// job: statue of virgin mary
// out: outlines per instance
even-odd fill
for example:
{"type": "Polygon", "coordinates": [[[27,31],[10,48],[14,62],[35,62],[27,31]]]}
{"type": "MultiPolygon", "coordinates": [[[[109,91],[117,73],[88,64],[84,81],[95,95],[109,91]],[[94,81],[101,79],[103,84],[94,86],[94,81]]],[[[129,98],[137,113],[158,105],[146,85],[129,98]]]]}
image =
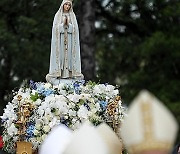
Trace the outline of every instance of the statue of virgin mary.
{"type": "Polygon", "coordinates": [[[52,84],[56,84],[60,83],[60,81],[64,79],[66,80],[72,79],[70,80],[77,79],[83,79],[83,75],[81,72],[81,63],[80,52],[79,35],[79,31],[77,22],[76,17],[73,11],[72,4],[72,0],[63,0],[61,5],[59,9],[55,15],[53,23],[52,31],[51,50],[50,61],[49,74],[46,75],[46,80],[52,84]]]}

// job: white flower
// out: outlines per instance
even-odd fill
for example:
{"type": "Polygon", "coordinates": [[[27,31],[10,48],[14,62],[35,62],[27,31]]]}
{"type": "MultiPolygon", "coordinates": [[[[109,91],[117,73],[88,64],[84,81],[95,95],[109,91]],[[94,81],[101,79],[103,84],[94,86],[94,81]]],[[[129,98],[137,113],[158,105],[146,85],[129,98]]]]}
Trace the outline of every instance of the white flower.
{"type": "Polygon", "coordinates": [[[38,92],[37,91],[33,89],[31,93],[33,95],[34,95],[38,92]]]}
{"type": "Polygon", "coordinates": [[[114,90],[114,95],[118,95],[119,94],[119,90],[114,90]]]}
{"type": "Polygon", "coordinates": [[[42,118],[46,121],[43,122],[47,121],[47,123],[52,120],[54,115],[51,113],[49,114],[44,114],[46,115],[42,118]]]}
{"type": "Polygon", "coordinates": [[[34,104],[39,106],[41,103],[41,99],[37,99],[34,103],[34,104]]]}
{"type": "Polygon", "coordinates": [[[102,93],[101,92],[101,90],[98,85],[95,85],[94,90],[95,91],[93,91],[95,95],[102,93]]]}
{"type": "Polygon", "coordinates": [[[43,141],[42,140],[42,137],[39,137],[39,136],[35,139],[39,142],[43,141]]]}
{"type": "Polygon", "coordinates": [[[55,86],[53,87],[55,88],[59,88],[57,89],[61,90],[67,85],[64,83],[60,83],[59,85],[55,86]]]}
{"type": "Polygon", "coordinates": [[[82,97],[79,95],[75,94],[71,94],[67,96],[69,100],[70,100],[76,103],[80,101],[78,100],[82,97]]]}
{"type": "Polygon", "coordinates": [[[18,136],[14,136],[13,139],[14,142],[17,142],[19,138],[18,136]]]}
{"type": "Polygon", "coordinates": [[[58,109],[56,109],[54,113],[54,115],[58,116],[59,114],[60,116],[60,110],[58,109]]]}
{"type": "Polygon", "coordinates": [[[70,102],[69,104],[69,108],[74,108],[76,104],[74,102],[70,102]]]}
{"type": "Polygon", "coordinates": [[[38,114],[42,117],[45,111],[44,110],[42,106],[41,105],[37,111],[38,114]]]}
{"type": "Polygon", "coordinates": [[[41,138],[42,140],[43,142],[47,136],[46,134],[43,134],[41,138]]]}
{"type": "Polygon", "coordinates": [[[36,136],[40,133],[36,128],[34,131],[34,135],[36,135],[36,136]]]}
{"type": "Polygon", "coordinates": [[[55,117],[54,117],[52,121],[49,123],[49,127],[52,128],[59,123],[60,123],[58,119],[55,117]]]}
{"type": "Polygon", "coordinates": [[[48,89],[52,86],[51,85],[50,83],[45,83],[44,88],[48,89]]]}
{"type": "Polygon", "coordinates": [[[35,126],[36,129],[39,130],[41,129],[41,122],[38,120],[37,119],[35,126]]]}
{"type": "Polygon", "coordinates": [[[101,104],[97,103],[96,102],[95,107],[97,110],[98,111],[100,111],[100,105],[101,104]]]}
{"type": "Polygon", "coordinates": [[[46,97],[45,96],[45,101],[41,103],[43,104],[41,105],[45,105],[48,106],[48,104],[55,101],[55,96],[52,94],[50,95],[46,97]]]}
{"type": "Polygon", "coordinates": [[[12,101],[13,104],[18,104],[18,100],[16,96],[16,99],[14,96],[14,99],[12,101]]]}
{"type": "Polygon", "coordinates": [[[79,128],[80,128],[81,124],[80,121],[76,121],[72,127],[73,130],[75,130],[79,128]]]}
{"type": "Polygon", "coordinates": [[[17,134],[18,130],[15,126],[14,124],[10,124],[12,125],[8,128],[7,127],[7,132],[10,136],[14,136],[13,135],[17,134]]]}
{"type": "Polygon", "coordinates": [[[79,110],[78,111],[77,116],[78,114],[78,117],[86,119],[88,118],[88,112],[87,108],[83,105],[81,105],[79,110]]]}
{"type": "Polygon", "coordinates": [[[69,112],[69,116],[76,116],[76,111],[74,111],[70,109],[69,112]]]}
{"type": "Polygon", "coordinates": [[[47,125],[46,126],[45,125],[43,129],[47,134],[50,130],[50,126],[48,125],[47,125]]]}
{"type": "Polygon", "coordinates": [[[107,91],[109,92],[114,90],[115,88],[115,87],[111,85],[107,85],[106,88],[107,91]]]}
{"type": "Polygon", "coordinates": [[[86,100],[84,99],[90,99],[91,97],[91,95],[90,94],[86,94],[82,93],[84,94],[80,94],[80,99],[86,100]]]}
{"type": "Polygon", "coordinates": [[[45,110],[45,115],[50,115],[51,114],[51,110],[48,106],[45,110]]]}
{"type": "Polygon", "coordinates": [[[54,98],[55,96],[55,101],[59,103],[62,102],[64,102],[68,99],[62,95],[55,95],[54,98]]]}

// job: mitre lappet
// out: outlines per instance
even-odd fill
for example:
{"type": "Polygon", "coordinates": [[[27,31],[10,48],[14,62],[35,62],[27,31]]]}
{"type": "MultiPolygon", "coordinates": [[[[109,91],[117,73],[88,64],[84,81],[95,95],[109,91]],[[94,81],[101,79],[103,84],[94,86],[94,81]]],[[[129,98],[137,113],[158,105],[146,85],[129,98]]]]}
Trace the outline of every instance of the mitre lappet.
{"type": "Polygon", "coordinates": [[[163,103],[156,98],[150,93],[148,91],[144,90],[137,96],[131,104],[129,108],[128,115],[125,119],[122,125],[121,130],[121,136],[123,140],[123,142],[128,150],[130,154],[168,154],[171,150],[175,141],[178,129],[178,125],[174,117],[171,113],[163,104],[163,103]]]}
{"type": "Polygon", "coordinates": [[[63,154],[110,154],[106,145],[102,138],[99,134],[95,127],[89,122],[85,122],[80,128],[80,129],[74,131],[72,138],[70,142],[64,151],[63,154]]]}
{"type": "Polygon", "coordinates": [[[102,138],[104,142],[105,143],[107,148],[108,148],[109,154],[122,154],[122,143],[120,139],[117,135],[113,130],[113,129],[109,127],[106,123],[103,123],[98,126],[96,128],[97,131],[102,138]]]}

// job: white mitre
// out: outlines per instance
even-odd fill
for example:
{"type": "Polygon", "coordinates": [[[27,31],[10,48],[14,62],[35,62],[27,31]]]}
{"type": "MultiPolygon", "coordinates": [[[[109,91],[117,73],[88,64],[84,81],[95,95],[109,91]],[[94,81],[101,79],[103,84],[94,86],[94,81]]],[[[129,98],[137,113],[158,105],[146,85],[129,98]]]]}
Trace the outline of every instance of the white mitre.
{"type": "Polygon", "coordinates": [[[178,129],[178,126],[176,121],[172,114],[170,112],[160,101],[147,91],[142,91],[133,102],[132,102],[128,112],[128,117],[126,117],[121,127],[121,136],[123,140],[123,142],[128,150],[130,154],[140,154],[149,151],[163,151],[167,152],[171,150],[175,140],[178,129]]]}
{"type": "Polygon", "coordinates": [[[63,154],[108,154],[106,145],[103,141],[101,137],[99,135],[96,129],[88,122],[89,123],[85,122],[80,129],[75,131],[74,133],[71,141],[66,149],[63,154]]]}
{"type": "Polygon", "coordinates": [[[120,140],[113,130],[107,125],[107,124],[103,123],[96,128],[99,134],[103,139],[110,153],[111,154],[121,154],[122,152],[122,144],[120,140]]]}
{"type": "Polygon", "coordinates": [[[70,141],[71,140],[72,132],[72,131],[65,126],[64,125],[60,125],[56,127],[52,129],[52,130],[48,135],[42,144],[40,148],[39,154],[63,154],[63,152],[66,147],[70,141]]]}

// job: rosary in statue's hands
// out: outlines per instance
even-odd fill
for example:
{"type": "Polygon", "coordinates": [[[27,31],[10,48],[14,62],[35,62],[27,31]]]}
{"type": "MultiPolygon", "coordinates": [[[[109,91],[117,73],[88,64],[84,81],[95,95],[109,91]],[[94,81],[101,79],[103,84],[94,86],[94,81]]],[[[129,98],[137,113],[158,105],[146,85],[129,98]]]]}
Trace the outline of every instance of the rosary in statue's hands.
{"type": "Polygon", "coordinates": [[[64,23],[64,25],[68,25],[68,20],[67,16],[65,16],[64,23]]]}

